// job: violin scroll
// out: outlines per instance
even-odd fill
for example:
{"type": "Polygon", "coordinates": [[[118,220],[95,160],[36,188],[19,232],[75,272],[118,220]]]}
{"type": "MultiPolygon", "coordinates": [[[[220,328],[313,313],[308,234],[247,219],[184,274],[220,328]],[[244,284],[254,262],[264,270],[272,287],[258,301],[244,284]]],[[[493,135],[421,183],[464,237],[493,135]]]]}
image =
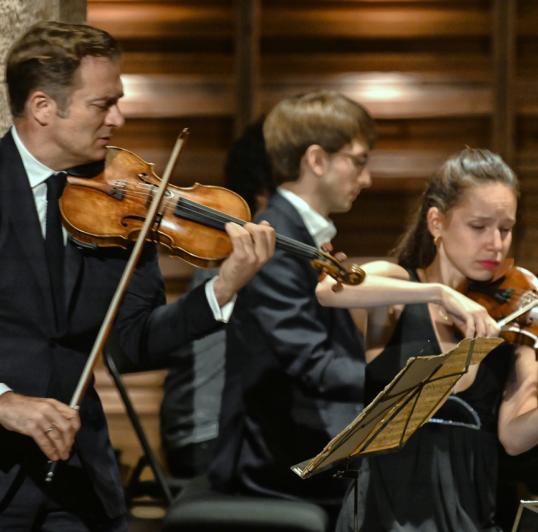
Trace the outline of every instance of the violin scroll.
{"type": "Polygon", "coordinates": [[[332,288],[333,291],[337,292],[342,289],[344,284],[351,285],[358,285],[362,283],[366,277],[366,273],[358,264],[351,264],[348,269],[334,256],[327,252],[320,252],[319,257],[311,261],[311,265],[316,269],[320,271],[322,275],[328,275],[337,281],[332,288]]]}

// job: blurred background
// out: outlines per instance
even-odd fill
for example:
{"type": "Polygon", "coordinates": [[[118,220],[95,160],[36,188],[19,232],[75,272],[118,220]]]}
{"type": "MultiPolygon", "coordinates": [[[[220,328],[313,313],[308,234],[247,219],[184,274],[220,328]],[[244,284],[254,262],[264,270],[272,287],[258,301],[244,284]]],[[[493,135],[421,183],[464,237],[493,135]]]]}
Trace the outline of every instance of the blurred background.
{"type": "Polygon", "coordinates": [[[174,183],[185,186],[193,183],[220,184],[226,149],[243,127],[286,95],[318,88],[333,88],[363,103],[377,120],[380,138],[372,157],[373,187],[363,194],[350,213],[336,218],[339,234],[335,247],[355,256],[381,256],[389,252],[425,180],[449,154],[466,146],[494,148],[512,164],[522,180],[522,198],[518,232],[514,251],[519,264],[538,271],[538,250],[533,249],[538,233],[535,212],[538,205],[538,145],[538,2],[527,0],[321,0],[171,1],[87,0],[87,20],[119,37],[125,51],[124,76],[126,96],[122,105],[128,120],[115,142],[156,163],[156,171],[162,171],[178,130],[188,126],[192,133],[174,173],[174,183]]]}

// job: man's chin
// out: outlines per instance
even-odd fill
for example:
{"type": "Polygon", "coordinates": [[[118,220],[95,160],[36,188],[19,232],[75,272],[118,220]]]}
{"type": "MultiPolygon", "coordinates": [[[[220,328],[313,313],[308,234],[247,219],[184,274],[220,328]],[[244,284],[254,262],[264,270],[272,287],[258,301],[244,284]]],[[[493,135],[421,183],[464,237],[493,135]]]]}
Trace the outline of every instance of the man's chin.
{"type": "Polygon", "coordinates": [[[347,204],[339,206],[332,211],[335,214],[344,214],[350,211],[353,206],[353,202],[351,201],[347,203],[347,204]]]}
{"type": "Polygon", "coordinates": [[[89,162],[93,162],[105,159],[106,157],[107,151],[107,147],[105,146],[99,146],[93,150],[91,154],[88,154],[91,156],[91,160],[87,161],[89,162]]]}

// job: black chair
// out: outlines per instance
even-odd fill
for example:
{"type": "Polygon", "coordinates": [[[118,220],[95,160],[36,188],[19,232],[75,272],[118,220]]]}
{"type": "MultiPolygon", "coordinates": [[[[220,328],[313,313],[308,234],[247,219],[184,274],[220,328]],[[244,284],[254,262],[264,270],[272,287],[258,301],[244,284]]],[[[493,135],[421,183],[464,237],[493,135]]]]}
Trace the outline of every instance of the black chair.
{"type": "Polygon", "coordinates": [[[330,520],[324,509],[317,505],[306,501],[295,501],[273,498],[222,494],[211,489],[206,476],[195,478],[188,483],[169,507],[163,523],[163,531],[168,532],[196,532],[207,531],[232,532],[327,532],[330,520]]]}
{"type": "Polygon", "coordinates": [[[173,501],[173,490],[180,490],[180,485],[176,486],[166,478],[152,449],[139,418],[135,410],[120,374],[143,371],[147,369],[135,367],[122,350],[115,336],[111,335],[103,351],[103,359],[119,393],[137,438],[141,446],[143,453],[132,472],[125,488],[127,502],[129,505],[134,497],[142,495],[150,495],[162,498],[167,506],[173,501]],[[146,466],[150,468],[154,478],[154,482],[141,481],[141,475],[146,466]]]}

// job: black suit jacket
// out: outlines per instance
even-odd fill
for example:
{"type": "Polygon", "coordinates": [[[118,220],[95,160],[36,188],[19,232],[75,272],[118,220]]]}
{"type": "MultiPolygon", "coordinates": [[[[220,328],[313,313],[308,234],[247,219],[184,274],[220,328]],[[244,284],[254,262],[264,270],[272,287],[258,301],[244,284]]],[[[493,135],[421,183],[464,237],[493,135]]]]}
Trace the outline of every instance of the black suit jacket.
{"type": "MultiPolygon", "coordinates": [[[[0,142],[0,379],[18,393],[42,397],[51,397],[69,403],[128,257],[127,251],[113,248],[87,249],[68,242],[65,261],[65,304],[69,319],[60,330],[56,328],[43,239],[31,189],[12,136],[9,132],[0,142]]],[[[163,366],[168,353],[182,344],[200,336],[218,326],[213,318],[201,286],[173,305],[164,306],[164,292],[155,248],[147,246],[130,284],[116,322],[116,327],[123,348],[139,366],[163,366]]],[[[80,411],[82,426],[75,443],[75,460],[80,460],[90,477],[97,493],[110,517],[120,515],[125,510],[116,462],[109,442],[104,413],[95,390],[90,386],[82,402],[80,411]]],[[[0,503],[22,466],[29,474],[42,477],[47,470],[45,457],[30,438],[0,428],[0,503]]]]}
{"type": "MultiPolygon", "coordinates": [[[[210,474],[214,487],[226,491],[238,490],[288,497],[301,497],[328,504],[339,504],[345,488],[343,483],[324,476],[304,481],[291,472],[290,466],[317,454],[326,443],[356,416],[362,406],[364,363],[362,342],[347,310],[320,307],[315,295],[318,273],[304,260],[278,250],[274,257],[239,294],[231,321],[227,328],[226,375],[221,414],[218,447],[210,474]]],[[[275,194],[261,218],[269,221],[277,232],[310,245],[314,243],[296,209],[279,194],[275,194]]]]}

